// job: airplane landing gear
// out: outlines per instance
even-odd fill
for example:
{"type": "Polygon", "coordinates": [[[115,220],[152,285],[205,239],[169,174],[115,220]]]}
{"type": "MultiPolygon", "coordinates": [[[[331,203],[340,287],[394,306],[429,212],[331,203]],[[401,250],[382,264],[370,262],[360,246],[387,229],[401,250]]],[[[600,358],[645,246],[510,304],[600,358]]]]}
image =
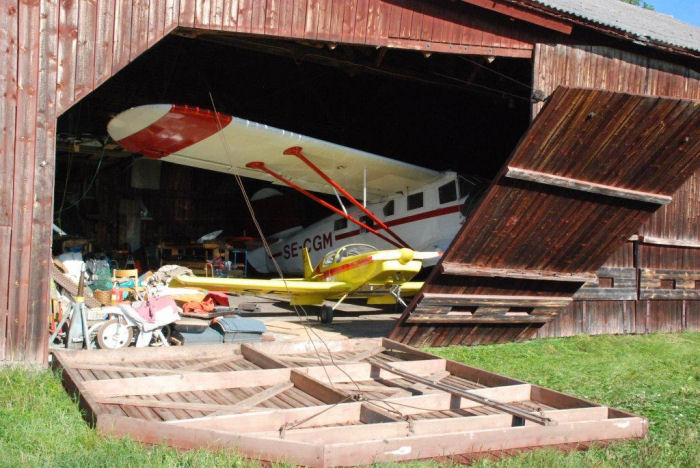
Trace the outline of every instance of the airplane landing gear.
{"type": "Polygon", "coordinates": [[[321,323],[328,324],[332,323],[333,319],[334,311],[332,306],[327,305],[323,305],[320,310],[319,314],[319,318],[321,322],[321,323]]]}

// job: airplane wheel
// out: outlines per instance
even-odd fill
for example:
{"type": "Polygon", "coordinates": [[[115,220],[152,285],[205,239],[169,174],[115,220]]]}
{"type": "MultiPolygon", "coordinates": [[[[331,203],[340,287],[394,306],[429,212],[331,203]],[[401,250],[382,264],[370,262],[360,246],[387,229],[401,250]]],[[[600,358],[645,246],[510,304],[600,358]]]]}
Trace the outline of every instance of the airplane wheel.
{"type": "Polygon", "coordinates": [[[100,349],[118,349],[126,347],[131,343],[133,336],[133,332],[132,328],[120,323],[118,319],[111,319],[99,326],[96,332],[96,340],[100,349]]]}
{"type": "Polygon", "coordinates": [[[320,316],[320,321],[325,324],[329,324],[332,323],[333,319],[333,314],[334,312],[331,306],[325,305],[321,307],[320,316]]]}

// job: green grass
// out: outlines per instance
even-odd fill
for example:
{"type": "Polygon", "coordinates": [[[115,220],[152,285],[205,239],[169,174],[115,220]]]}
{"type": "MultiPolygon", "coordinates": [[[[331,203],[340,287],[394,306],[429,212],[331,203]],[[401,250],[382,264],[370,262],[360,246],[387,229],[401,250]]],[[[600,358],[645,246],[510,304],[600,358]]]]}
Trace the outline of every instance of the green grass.
{"type": "Polygon", "coordinates": [[[649,434],[646,439],[617,443],[583,452],[562,453],[552,450],[539,450],[495,463],[483,461],[476,466],[591,466],[700,467],[700,443],[697,426],[700,422],[700,333],[684,333],[675,335],[661,334],[642,336],[599,336],[541,340],[524,343],[467,348],[463,347],[435,348],[429,350],[444,357],[582,397],[586,399],[641,415],[649,419],[649,434]]]}
{"type": "MultiPolygon", "coordinates": [[[[564,453],[543,449],[496,461],[480,460],[475,466],[592,466],[596,467],[613,466],[700,466],[700,443],[696,426],[700,420],[700,332],[673,335],[628,336],[620,337],[584,337],[544,340],[525,343],[468,348],[443,348],[430,350],[443,356],[643,415],[650,420],[650,434],[645,440],[622,442],[582,452],[564,453]]],[[[6,368],[0,370],[0,466],[102,467],[147,466],[159,467],[250,466],[250,462],[226,451],[200,451],[179,452],[164,446],[143,446],[127,439],[104,438],[88,427],[81,417],[77,404],[64,391],[57,376],[51,372],[6,368]]],[[[437,463],[410,463],[424,467],[437,463]]]]}

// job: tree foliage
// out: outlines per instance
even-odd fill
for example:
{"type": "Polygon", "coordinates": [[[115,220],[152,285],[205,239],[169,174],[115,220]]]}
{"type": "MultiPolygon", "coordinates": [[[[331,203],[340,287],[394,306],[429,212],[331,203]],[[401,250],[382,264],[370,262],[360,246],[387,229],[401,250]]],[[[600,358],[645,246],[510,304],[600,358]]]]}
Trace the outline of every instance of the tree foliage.
{"type": "Polygon", "coordinates": [[[654,10],[654,6],[642,0],[621,0],[621,1],[650,10],[654,10]]]}

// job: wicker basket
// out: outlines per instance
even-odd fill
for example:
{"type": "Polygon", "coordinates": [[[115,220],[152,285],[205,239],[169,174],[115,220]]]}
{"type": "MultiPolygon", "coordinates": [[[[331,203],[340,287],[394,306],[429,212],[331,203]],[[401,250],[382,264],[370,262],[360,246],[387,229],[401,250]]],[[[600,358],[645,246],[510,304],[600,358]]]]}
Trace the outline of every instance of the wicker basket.
{"type": "Polygon", "coordinates": [[[106,305],[110,305],[111,303],[111,290],[94,290],[93,293],[94,298],[98,300],[101,304],[106,305]]]}

